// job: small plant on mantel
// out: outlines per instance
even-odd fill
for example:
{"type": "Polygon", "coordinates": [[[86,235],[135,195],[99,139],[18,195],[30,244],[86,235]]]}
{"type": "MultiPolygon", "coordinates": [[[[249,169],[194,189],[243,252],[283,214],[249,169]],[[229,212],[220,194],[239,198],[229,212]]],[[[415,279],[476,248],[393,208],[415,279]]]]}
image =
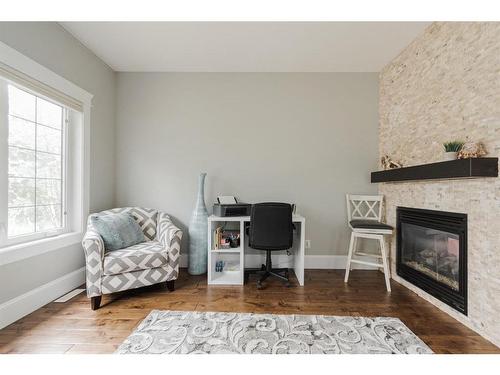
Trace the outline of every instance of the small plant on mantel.
{"type": "Polygon", "coordinates": [[[453,160],[457,159],[457,157],[458,153],[464,144],[464,142],[463,141],[453,140],[455,141],[450,141],[443,143],[444,149],[445,150],[444,157],[445,160],[453,160]]]}

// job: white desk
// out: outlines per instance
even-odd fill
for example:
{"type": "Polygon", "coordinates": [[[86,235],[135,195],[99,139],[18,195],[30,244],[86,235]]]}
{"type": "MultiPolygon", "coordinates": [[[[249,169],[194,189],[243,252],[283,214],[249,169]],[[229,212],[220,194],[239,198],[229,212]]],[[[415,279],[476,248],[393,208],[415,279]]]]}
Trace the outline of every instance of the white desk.
{"type": "MultiPolygon", "coordinates": [[[[208,219],[208,284],[217,285],[243,285],[244,281],[245,253],[248,248],[248,242],[246,238],[245,227],[245,223],[250,223],[250,216],[222,217],[211,215],[208,219]],[[227,249],[214,249],[213,237],[215,229],[223,223],[230,223],[235,227],[232,229],[238,229],[240,234],[240,247],[227,249]],[[215,272],[215,265],[218,260],[222,260],[233,265],[234,270],[225,270],[222,272],[215,272]]],[[[293,269],[300,285],[304,286],[304,269],[305,247],[305,219],[303,216],[294,214],[292,220],[296,226],[296,234],[294,234],[293,248],[289,250],[293,253],[293,269]]]]}

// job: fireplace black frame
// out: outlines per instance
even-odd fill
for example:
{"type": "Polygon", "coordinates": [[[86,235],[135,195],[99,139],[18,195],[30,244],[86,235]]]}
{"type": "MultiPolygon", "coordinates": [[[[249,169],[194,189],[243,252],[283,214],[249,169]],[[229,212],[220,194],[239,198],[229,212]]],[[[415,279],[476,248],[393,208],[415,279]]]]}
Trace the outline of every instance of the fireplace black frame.
{"type": "Polygon", "coordinates": [[[396,271],[399,276],[406,280],[465,315],[467,315],[467,214],[414,208],[404,207],[397,207],[397,218],[396,271]],[[402,261],[402,238],[401,222],[416,225],[428,228],[445,231],[459,236],[459,274],[458,278],[459,286],[458,291],[406,265],[402,261]]]}

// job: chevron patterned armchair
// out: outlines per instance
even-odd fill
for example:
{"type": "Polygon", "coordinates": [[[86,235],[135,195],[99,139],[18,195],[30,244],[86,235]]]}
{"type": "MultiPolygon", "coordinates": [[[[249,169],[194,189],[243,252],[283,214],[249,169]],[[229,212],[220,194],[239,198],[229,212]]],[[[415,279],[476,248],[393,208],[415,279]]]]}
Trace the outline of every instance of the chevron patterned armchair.
{"type": "Polygon", "coordinates": [[[174,291],[174,281],[178,276],[179,270],[180,244],[183,232],[173,224],[169,216],[165,213],[152,209],[136,207],[126,207],[113,209],[100,212],[99,215],[127,212],[131,214],[140,226],[145,236],[145,241],[127,248],[106,252],[103,240],[93,226],[89,217],[87,231],[82,241],[86,260],[86,286],[87,294],[91,301],[91,307],[94,311],[99,308],[102,295],[141,287],[163,282],[166,282],[167,287],[170,291],[174,291]]]}

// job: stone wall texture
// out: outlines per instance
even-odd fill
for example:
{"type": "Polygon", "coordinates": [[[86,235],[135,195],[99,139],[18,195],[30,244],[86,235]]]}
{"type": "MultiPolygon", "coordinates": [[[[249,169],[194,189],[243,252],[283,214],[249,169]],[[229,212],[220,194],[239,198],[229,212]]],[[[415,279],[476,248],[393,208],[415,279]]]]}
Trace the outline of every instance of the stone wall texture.
{"type": "MultiPolygon", "coordinates": [[[[432,24],[380,73],[379,138],[379,155],[388,155],[408,166],[443,160],[442,142],[456,139],[478,141],[485,143],[489,156],[498,157],[500,152],[500,23],[445,23],[432,24]]],[[[500,178],[471,179],[388,183],[379,184],[379,190],[386,198],[386,216],[388,223],[395,225],[397,206],[403,206],[466,213],[468,217],[468,316],[466,317],[398,277],[395,271],[395,240],[391,241],[391,262],[393,278],[500,346],[500,178]]]]}

